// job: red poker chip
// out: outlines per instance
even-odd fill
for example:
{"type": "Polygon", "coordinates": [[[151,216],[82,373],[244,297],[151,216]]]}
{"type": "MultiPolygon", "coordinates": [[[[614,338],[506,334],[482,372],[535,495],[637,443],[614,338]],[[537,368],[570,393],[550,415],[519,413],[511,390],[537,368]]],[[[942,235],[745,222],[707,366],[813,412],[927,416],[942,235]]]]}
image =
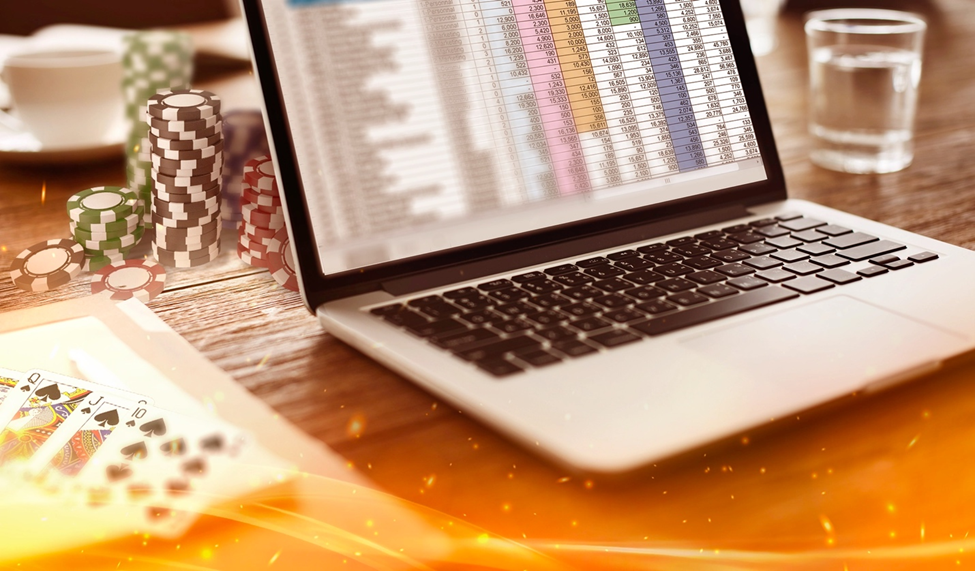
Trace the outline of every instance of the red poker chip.
{"type": "Polygon", "coordinates": [[[268,246],[268,255],[269,271],[275,280],[286,289],[297,292],[299,288],[294,257],[286,227],[282,228],[275,235],[268,246]]]}
{"type": "Polygon", "coordinates": [[[146,304],[164,291],[166,275],[164,267],[153,261],[145,259],[132,259],[113,263],[100,269],[92,276],[91,285],[92,294],[107,292],[111,300],[120,300],[135,298],[146,304]]]}
{"type": "Polygon", "coordinates": [[[238,243],[237,249],[238,257],[247,264],[255,267],[268,268],[269,266],[268,259],[259,257],[243,246],[238,243]]]}

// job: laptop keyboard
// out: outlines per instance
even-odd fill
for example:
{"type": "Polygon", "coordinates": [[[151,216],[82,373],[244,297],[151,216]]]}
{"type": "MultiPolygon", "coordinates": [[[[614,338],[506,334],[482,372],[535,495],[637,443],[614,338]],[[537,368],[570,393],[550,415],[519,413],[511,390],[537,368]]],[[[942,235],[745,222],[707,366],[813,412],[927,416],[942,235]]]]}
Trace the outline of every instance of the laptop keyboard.
{"type": "Polygon", "coordinates": [[[373,308],[370,313],[439,347],[497,377],[513,375],[533,367],[545,367],[706,322],[873,277],[937,259],[938,255],[927,251],[901,258],[905,245],[798,214],[787,214],[580,260],[457,289],[373,308]]]}

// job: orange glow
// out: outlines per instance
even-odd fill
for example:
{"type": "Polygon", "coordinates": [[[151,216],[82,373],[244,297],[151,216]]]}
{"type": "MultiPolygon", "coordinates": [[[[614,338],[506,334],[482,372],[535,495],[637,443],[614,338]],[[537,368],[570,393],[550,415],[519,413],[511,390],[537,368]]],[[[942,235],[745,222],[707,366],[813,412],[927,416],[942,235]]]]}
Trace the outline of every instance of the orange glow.
{"type": "Polygon", "coordinates": [[[41,197],[41,205],[44,206],[46,202],[46,180],[42,182],[41,197]]]}

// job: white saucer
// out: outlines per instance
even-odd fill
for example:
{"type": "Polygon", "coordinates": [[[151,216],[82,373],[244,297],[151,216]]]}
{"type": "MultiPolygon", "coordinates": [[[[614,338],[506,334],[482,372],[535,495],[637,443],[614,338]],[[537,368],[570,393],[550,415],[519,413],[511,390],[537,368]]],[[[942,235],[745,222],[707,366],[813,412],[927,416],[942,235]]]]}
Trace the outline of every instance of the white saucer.
{"type": "Polygon", "coordinates": [[[9,163],[32,164],[74,163],[106,159],[122,155],[124,151],[125,133],[122,124],[102,142],[78,146],[44,146],[31,134],[22,130],[16,130],[0,121],[0,162],[9,163]]]}

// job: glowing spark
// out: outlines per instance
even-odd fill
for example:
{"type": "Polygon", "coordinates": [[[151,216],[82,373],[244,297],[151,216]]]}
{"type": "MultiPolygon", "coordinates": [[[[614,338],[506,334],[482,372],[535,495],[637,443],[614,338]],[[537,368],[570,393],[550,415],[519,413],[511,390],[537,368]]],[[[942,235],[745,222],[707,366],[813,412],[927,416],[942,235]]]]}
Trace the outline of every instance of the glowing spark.
{"type": "Polygon", "coordinates": [[[896,509],[896,508],[893,503],[888,503],[886,507],[887,511],[890,513],[894,513],[896,509]]]}
{"type": "Polygon", "coordinates": [[[743,436],[741,439],[741,444],[745,446],[747,446],[750,442],[750,440],[748,436],[743,436]]]}
{"type": "Polygon", "coordinates": [[[213,557],[213,553],[211,549],[207,548],[206,548],[201,551],[200,555],[202,559],[207,560],[211,559],[213,557]]]}
{"type": "Polygon", "coordinates": [[[5,246],[0,246],[0,252],[7,252],[7,247],[5,246]]]}
{"type": "Polygon", "coordinates": [[[41,197],[41,205],[44,206],[46,202],[46,180],[42,182],[41,197]]]}
{"type": "Polygon", "coordinates": [[[434,474],[430,474],[429,476],[423,479],[425,487],[429,489],[433,487],[436,480],[436,475],[434,474]]]}
{"type": "Polygon", "coordinates": [[[570,481],[571,477],[566,476],[561,478],[560,478],[555,482],[558,484],[562,484],[570,481]]]}
{"type": "Polygon", "coordinates": [[[907,447],[907,449],[910,449],[918,440],[920,436],[920,434],[918,434],[911,440],[907,447]]]}
{"type": "Polygon", "coordinates": [[[359,438],[364,431],[366,425],[366,421],[365,417],[359,414],[356,414],[351,417],[347,425],[347,433],[350,437],[359,438]]]}
{"type": "Polygon", "coordinates": [[[487,533],[483,533],[477,537],[477,542],[480,544],[485,544],[489,541],[490,537],[487,533]]]}
{"type": "Polygon", "coordinates": [[[820,522],[824,529],[828,534],[833,534],[834,530],[833,526],[830,520],[824,515],[819,515],[820,522]]]}
{"type": "Polygon", "coordinates": [[[925,537],[925,527],[923,522],[921,523],[920,532],[920,538],[922,542],[924,541],[925,537]]]}
{"type": "Polygon", "coordinates": [[[255,368],[255,372],[261,369],[266,363],[269,359],[271,355],[271,353],[267,353],[262,359],[256,366],[255,368]]]}
{"type": "Polygon", "coordinates": [[[272,565],[276,562],[280,555],[282,551],[278,550],[271,558],[269,561],[268,566],[272,565]]]}
{"type": "Polygon", "coordinates": [[[584,484],[585,488],[589,490],[593,489],[594,485],[595,485],[593,481],[591,480],[586,480],[584,484]]]}

